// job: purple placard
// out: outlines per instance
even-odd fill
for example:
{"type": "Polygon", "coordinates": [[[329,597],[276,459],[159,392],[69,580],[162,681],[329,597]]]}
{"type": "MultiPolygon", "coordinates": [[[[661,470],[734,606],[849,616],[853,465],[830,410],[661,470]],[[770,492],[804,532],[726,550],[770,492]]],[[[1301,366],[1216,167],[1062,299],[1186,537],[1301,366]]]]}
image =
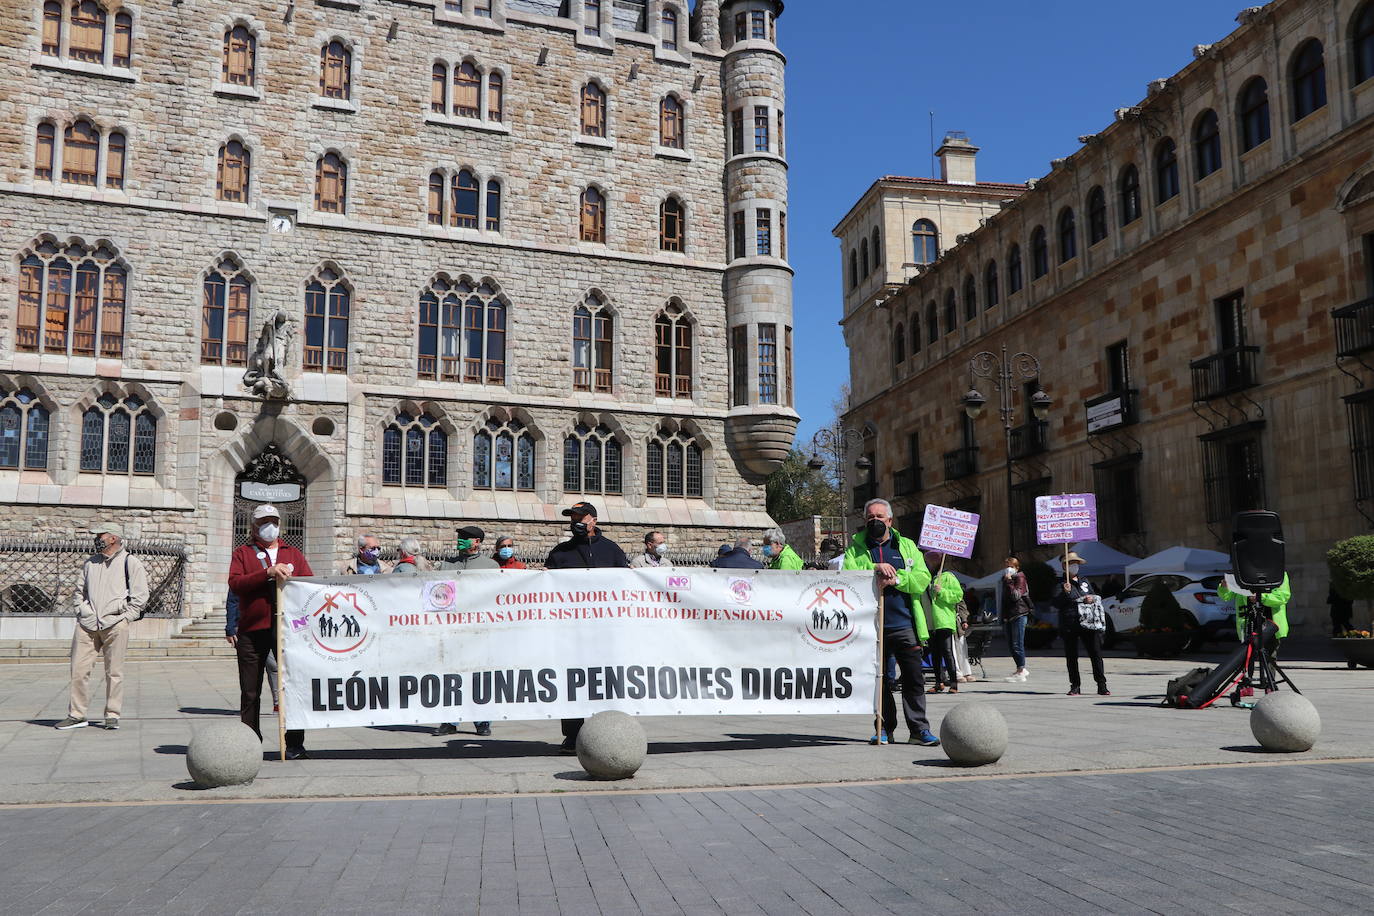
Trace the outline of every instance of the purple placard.
{"type": "Polygon", "coordinates": [[[1095,494],[1088,493],[1036,497],[1035,504],[1037,542],[1043,544],[1056,544],[1098,540],[1095,494]]]}
{"type": "Polygon", "coordinates": [[[968,559],[972,557],[980,518],[978,514],[927,504],[918,546],[924,549],[934,550],[946,555],[968,559]]]}

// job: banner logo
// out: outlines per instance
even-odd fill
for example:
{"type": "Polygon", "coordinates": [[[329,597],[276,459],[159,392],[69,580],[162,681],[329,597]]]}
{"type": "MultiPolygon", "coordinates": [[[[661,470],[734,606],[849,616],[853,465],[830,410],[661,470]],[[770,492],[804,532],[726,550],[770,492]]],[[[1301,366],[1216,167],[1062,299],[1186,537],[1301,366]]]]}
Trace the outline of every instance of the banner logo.
{"type": "Polygon", "coordinates": [[[691,580],[689,576],[672,575],[667,577],[666,584],[668,588],[675,589],[682,591],[690,591],[691,585],[691,580]]]}
{"type": "Polygon", "coordinates": [[[369,595],[354,588],[346,589],[325,589],[315,594],[307,605],[310,648],[323,658],[334,660],[346,660],[366,650],[374,635],[369,619],[378,620],[376,606],[369,595]]]}
{"type": "Polygon", "coordinates": [[[856,608],[860,607],[862,602],[859,596],[852,588],[837,580],[825,580],[805,588],[798,598],[798,603],[804,610],[807,616],[802,630],[809,642],[816,647],[828,650],[843,645],[853,638],[857,632],[859,621],[855,619],[856,608]]]}
{"type": "Polygon", "coordinates": [[[745,578],[732,578],[728,580],[727,587],[732,599],[736,602],[742,604],[746,604],[750,603],[753,593],[753,583],[751,579],[745,578]]]}

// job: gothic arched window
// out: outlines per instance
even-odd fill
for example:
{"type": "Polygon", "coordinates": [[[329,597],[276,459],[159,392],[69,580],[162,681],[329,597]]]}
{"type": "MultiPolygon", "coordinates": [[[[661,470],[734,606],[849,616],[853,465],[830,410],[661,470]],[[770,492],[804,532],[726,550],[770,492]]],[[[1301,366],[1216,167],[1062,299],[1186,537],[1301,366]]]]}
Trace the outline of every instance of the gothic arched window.
{"type": "Polygon", "coordinates": [[[93,249],[76,242],[60,249],[53,241],[45,241],[30,249],[20,263],[19,306],[15,347],[18,351],[122,359],[128,274],[115,251],[103,245],[93,249]]]}
{"type": "Polygon", "coordinates": [[[669,94],[660,101],[660,145],[666,148],[677,149],[685,149],[685,124],[684,107],[682,103],[675,95],[669,94]]]}
{"type": "Polygon", "coordinates": [[[480,115],[482,74],[472,62],[465,61],[457,67],[454,73],[453,115],[461,118],[478,119],[480,115]]]}
{"type": "Polygon", "coordinates": [[[383,430],[382,467],[382,484],[421,487],[443,487],[447,486],[448,460],[448,436],[435,419],[426,412],[416,416],[402,410],[383,430]]]}
{"type": "Polygon", "coordinates": [[[1222,163],[1221,139],[1218,118],[1214,110],[1209,109],[1198,118],[1194,126],[1193,133],[1196,178],[1201,179],[1219,170],[1222,163]]]}
{"type": "Polygon", "coordinates": [[[528,428],[515,418],[504,421],[493,418],[474,434],[473,449],[473,486],[477,489],[512,490],[534,490],[536,445],[528,428]]]}
{"type": "Polygon", "coordinates": [[[157,419],[143,400],[134,394],[120,400],[107,391],[83,413],[80,446],[80,471],[148,475],[155,472],[157,419]]]}
{"type": "Polygon", "coordinates": [[[646,457],[646,489],[649,496],[683,497],[698,498],[702,497],[702,449],[694,437],[684,431],[671,432],[667,430],[660,430],[648,443],[646,457]]]}
{"type": "Polygon", "coordinates": [[[610,309],[598,295],[592,294],[573,311],[573,386],[575,390],[608,393],[613,390],[613,338],[614,320],[610,309]]]}
{"type": "Polygon", "coordinates": [[[256,76],[255,59],[256,41],[252,32],[245,25],[237,25],[225,32],[224,37],[221,81],[227,84],[250,86],[254,85],[256,76]]]}
{"type": "Polygon", "coordinates": [[[586,136],[601,138],[607,137],[607,94],[596,82],[589,82],[581,89],[581,133],[586,136]]]}
{"type": "Polygon", "coordinates": [[[1306,41],[1294,53],[1290,67],[1290,81],[1293,105],[1293,120],[1297,121],[1324,107],[1327,102],[1326,82],[1323,45],[1314,38],[1306,41]]]}
{"type": "Polygon", "coordinates": [[[345,100],[351,98],[351,52],[340,40],[334,40],[321,47],[320,62],[321,69],[319,83],[320,95],[326,98],[345,100]]]}
{"type": "Polygon", "coordinates": [[[680,252],[685,250],[685,208],[680,199],[675,196],[670,196],[660,205],[660,250],[680,252]]]}
{"type": "Polygon", "coordinates": [[[0,390],[0,469],[20,469],[45,470],[48,465],[50,414],[29,388],[23,388],[13,392],[0,390]]]}
{"type": "Polygon", "coordinates": [[[351,291],[349,285],[331,268],[323,268],[306,286],[303,369],[307,371],[337,373],[347,373],[351,291]]]}
{"type": "Polygon", "coordinates": [[[458,228],[470,228],[474,229],[478,227],[479,193],[479,182],[470,170],[462,169],[452,178],[452,199],[450,219],[451,225],[458,228]]]}
{"type": "Polygon", "coordinates": [[[244,273],[241,265],[231,258],[226,257],[205,278],[203,291],[201,363],[229,366],[246,366],[252,282],[244,273]]]}
{"type": "Polygon", "coordinates": [[[607,206],[605,197],[597,187],[589,187],[582,193],[580,203],[580,240],[604,244],[606,240],[606,224],[607,206]]]}
{"type": "Polygon", "coordinates": [[[1088,239],[1090,247],[1106,238],[1108,233],[1107,218],[1107,207],[1105,193],[1100,185],[1092,188],[1089,193],[1087,199],[1088,229],[1088,239]]]}
{"type": "Polygon", "coordinates": [[[1255,76],[1244,85],[1239,96],[1238,113],[1242,152],[1245,152],[1269,140],[1271,129],[1269,104],[1266,81],[1261,77],[1255,76]]]}
{"type": "Polygon", "coordinates": [[[1058,234],[1059,260],[1061,264],[1076,258],[1077,252],[1076,218],[1074,212],[1071,208],[1065,208],[1060,213],[1057,226],[1058,234]]]}
{"type": "Polygon", "coordinates": [[[621,443],[616,439],[610,429],[603,425],[592,428],[580,422],[564,440],[563,481],[564,491],[570,493],[605,494],[620,494],[622,490],[623,466],[623,452],[621,443]]]}
{"type": "Polygon", "coordinates": [[[1024,286],[1022,254],[1019,244],[1013,244],[1008,253],[1008,281],[1009,295],[1020,291],[1024,286]]]}
{"type": "Polygon", "coordinates": [[[1156,200],[1158,205],[1178,196],[1180,186],[1176,144],[1171,138],[1165,138],[1157,145],[1155,156],[1156,200]]]}
{"type": "Polygon", "coordinates": [[[251,152],[239,140],[231,140],[220,147],[217,160],[217,197],[221,200],[247,203],[249,196],[251,169],[251,152]]]}
{"type": "Polygon", "coordinates": [[[987,262],[984,275],[984,309],[989,309],[1000,303],[1000,296],[998,267],[995,260],[987,262]]]}
{"type": "Polygon", "coordinates": [[[314,201],[315,209],[322,212],[346,214],[348,167],[347,162],[337,153],[331,152],[317,159],[314,201]]]}
{"type": "Polygon", "coordinates": [[[655,392],[657,397],[691,398],[693,393],[693,328],[690,318],[676,305],[670,305],[655,319],[656,355],[655,392]]]}
{"type": "Polygon", "coordinates": [[[440,275],[421,292],[419,299],[418,328],[417,378],[423,379],[497,385],[505,384],[506,371],[505,348],[506,340],[507,306],[496,287],[486,281],[478,287],[466,278],[453,282],[440,275]]]}

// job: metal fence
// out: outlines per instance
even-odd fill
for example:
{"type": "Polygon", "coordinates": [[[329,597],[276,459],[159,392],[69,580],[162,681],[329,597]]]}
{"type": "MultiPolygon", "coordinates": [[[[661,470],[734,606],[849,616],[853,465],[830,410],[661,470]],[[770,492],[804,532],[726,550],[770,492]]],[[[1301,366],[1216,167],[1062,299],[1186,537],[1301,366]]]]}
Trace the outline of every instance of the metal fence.
{"type": "MultiPolygon", "coordinates": [[[[680,551],[670,551],[665,561],[675,567],[688,568],[697,568],[706,567],[720,555],[715,547],[709,550],[691,549],[680,551]]],[[[422,554],[426,557],[432,568],[456,556],[452,548],[442,548],[429,553],[422,548],[422,554]]],[[[543,570],[546,552],[534,557],[516,556],[530,570],[543,570]]],[[[390,563],[397,559],[397,551],[393,548],[384,548],[379,556],[390,563]]],[[[813,555],[797,550],[798,555],[810,567],[814,564],[823,562],[813,555]]],[[[627,555],[632,562],[641,551],[626,549],[627,555]]],[[[756,561],[765,562],[756,548],[751,554],[756,561]]],[[[481,556],[491,556],[491,549],[484,546],[481,556]]]]}
{"type": "MultiPolygon", "coordinates": [[[[81,567],[92,554],[92,542],[87,539],[0,539],[0,616],[37,615],[73,616],[76,612],[76,599],[81,583],[81,567]]],[[[185,583],[188,554],[184,543],[168,541],[130,541],[126,549],[142,561],[147,571],[150,593],[144,617],[182,617],[185,595],[185,583]]]]}

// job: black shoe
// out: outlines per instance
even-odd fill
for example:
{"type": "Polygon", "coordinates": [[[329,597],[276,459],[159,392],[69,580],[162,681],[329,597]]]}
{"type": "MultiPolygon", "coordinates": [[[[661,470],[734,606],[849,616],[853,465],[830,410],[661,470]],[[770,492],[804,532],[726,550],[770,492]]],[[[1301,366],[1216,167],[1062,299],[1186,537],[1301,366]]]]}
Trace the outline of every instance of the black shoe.
{"type": "Polygon", "coordinates": [[[565,740],[559,745],[558,753],[563,756],[572,756],[576,755],[576,746],[575,741],[569,740],[565,740]]]}
{"type": "Polygon", "coordinates": [[[299,748],[288,748],[286,752],[286,760],[307,760],[312,758],[303,747],[299,748]]]}
{"type": "Polygon", "coordinates": [[[444,723],[436,727],[432,732],[433,736],[439,737],[456,734],[457,732],[457,726],[452,723],[444,723]]]}
{"type": "Polygon", "coordinates": [[[491,724],[488,722],[476,723],[476,734],[479,736],[486,737],[492,735],[491,724]]]}
{"type": "Polygon", "coordinates": [[[1111,693],[1107,687],[1103,686],[1098,688],[1097,693],[1101,696],[1111,696],[1111,693]]]}
{"type": "Polygon", "coordinates": [[[1080,696],[1080,689],[1076,687],[1071,687],[1066,694],[1069,696],[1080,696]]]}

